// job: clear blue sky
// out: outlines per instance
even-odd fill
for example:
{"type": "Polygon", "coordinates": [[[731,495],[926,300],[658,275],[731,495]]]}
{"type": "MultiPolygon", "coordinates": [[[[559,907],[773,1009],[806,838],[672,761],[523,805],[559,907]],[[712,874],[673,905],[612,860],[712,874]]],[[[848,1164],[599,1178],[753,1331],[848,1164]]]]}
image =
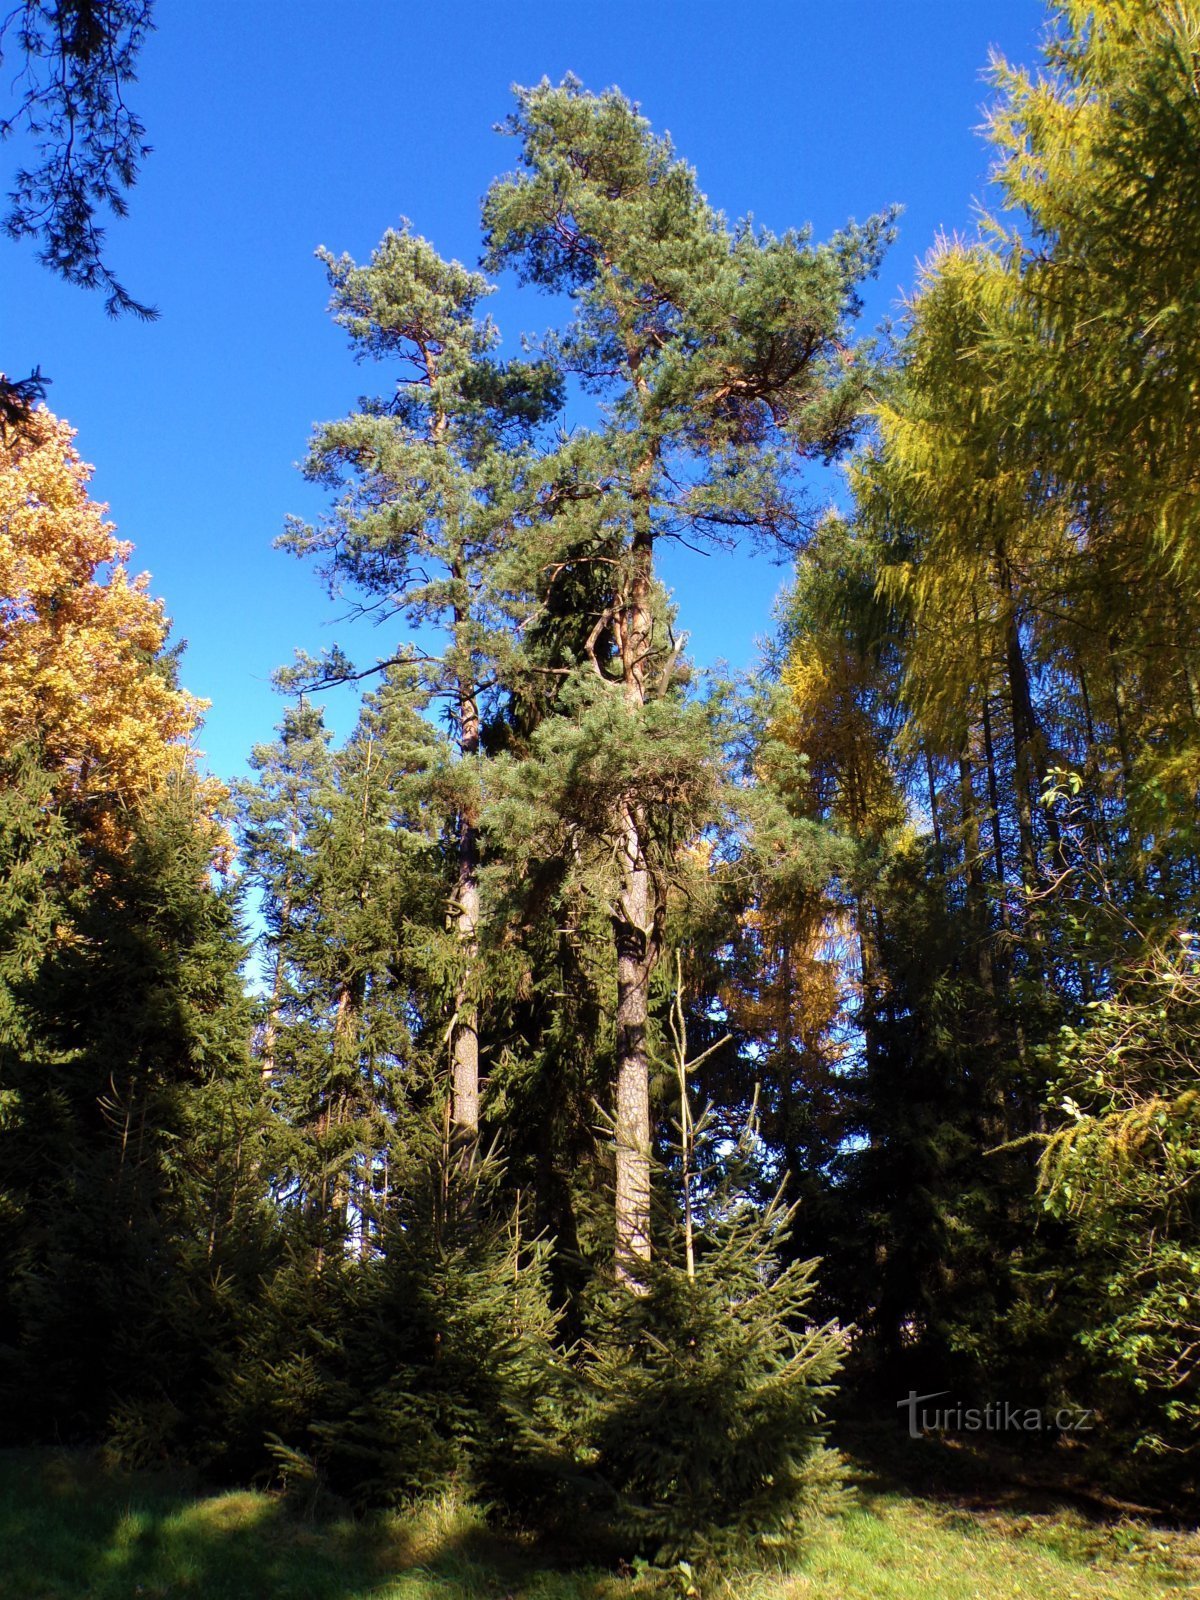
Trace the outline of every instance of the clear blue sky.
{"type": "MultiPolygon", "coordinates": [[[[477,262],[479,202],[491,177],[512,165],[513,146],[492,130],[510,108],[509,85],[574,72],[592,89],[618,84],[675,143],[715,205],[778,230],[811,222],[818,238],[893,201],[905,206],[899,237],[868,300],[868,323],[892,310],[939,231],[968,231],[986,184],[989,154],[979,135],[989,46],[1024,64],[1036,60],[1045,11],[1035,0],[672,0],[518,0],[417,5],[401,0],[163,0],[132,99],[155,149],[131,198],[131,218],[111,227],[109,259],[132,293],[161,307],[159,323],[108,322],[99,298],[64,286],[36,265],[31,248],[0,241],[0,367],[18,377],[38,363],[53,380],[48,403],[78,429],[80,453],[96,466],[94,485],[188,643],[183,676],[188,687],[213,702],[202,743],[213,771],[228,776],[242,770],[252,742],[268,738],[282,707],[268,679],[298,646],[316,650],[340,637],[363,660],[388,650],[394,637],[350,635],[311,569],[271,547],[288,511],[312,516],[320,504],[294,470],[313,422],[341,415],[377,378],[356,367],[324,311],[327,285],[312,252],[319,243],[361,259],[403,214],[446,255],[477,262]]],[[[668,573],[698,660],[749,664],[784,573],[762,554],[669,558],[668,573]]],[[[490,305],[508,335],[545,326],[549,307],[508,284],[490,305]]],[[[0,148],[0,185],[7,187],[17,151],[0,148]]],[[[350,708],[342,702],[331,717],[340,734],[348,730],[350,708]]]]}

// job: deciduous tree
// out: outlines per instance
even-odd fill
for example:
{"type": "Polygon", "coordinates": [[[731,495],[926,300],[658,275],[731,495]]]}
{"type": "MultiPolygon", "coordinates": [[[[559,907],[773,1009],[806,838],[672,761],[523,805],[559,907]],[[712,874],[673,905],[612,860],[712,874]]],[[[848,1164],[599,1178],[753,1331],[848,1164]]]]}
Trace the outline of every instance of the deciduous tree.
{"type": "Polygon", "coordinates": [[[26,741],[36,746],[61,799],[77,807],[111,840],[121,835],[134,808],[190,765],[188,743],[198,727],[202,704],[178,687],[164,606],[150,596],[148,576],[131,576],[127,566],[132,547],[118,538],[87,490],[90,469],[78,458],[68,426],[40,410],[20,435],[0,444],[0,748],[10,751],[26,741]]]}

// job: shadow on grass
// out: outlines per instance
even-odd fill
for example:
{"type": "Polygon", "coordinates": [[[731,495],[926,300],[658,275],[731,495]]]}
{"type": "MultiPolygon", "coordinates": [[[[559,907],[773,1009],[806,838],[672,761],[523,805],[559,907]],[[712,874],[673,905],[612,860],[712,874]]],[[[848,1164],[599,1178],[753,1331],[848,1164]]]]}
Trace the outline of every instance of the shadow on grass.
{"type": "Polygon", "coordinates": [[[985,1437],[927,1436],[916,1440],[905,1437],[897,1427],[859,1422],[840,1425],[836,1440],[851,1460],[850,1476],[866,1510],[886,1516],[888,1506],[921,1504],[942,1528],[970,1541],[984,1535],[999,1538],[1011,1547],[1040,1548],[1085,1570],[1100,1564],[1129,1562],[1159,1576],[1166,1592],[1181,1587],[1200,1596],[1200,1538],[1195,1511],[1156,1504],[1150,1495],[1134,1500],[1089,1481],[1081,1469],[1082,1452],[1066,1448],[1017,1451],[985,1437]]]}
{"type": "MultiPolygon", "coordinates": [[[[366,1521],[296,1518],[276,1497],[245,1491],[206,1495],[181,1477],[106,1472],[91,1456],[44,1450],[0,1453],[0,1600],[378,1600],[649,1600],[654,1580],[560,1567],[572,1554],[496,1534],[478,1513],[451,1501],[428,1503],[402,1514],[366,1521]]],[[[886,1484],[884,1475],[860,1470],[860,1506],[816,1535],[797,1575],[774,1569],[722,1571],[702,1592],[738,1600],[872,1600],[1009,1600],[1016,1594],[1061,1600],[1148,1600],[1174,1592],[1200,1593],[1200,1538],[1167,1541],[1145,1525],[1110,1529],[1065,1516],[1018,1514],[1015,1505],[962,1490],[917,1499],[886,1484]]]]}
{"type": "Polygon", "coordinates": [[[841,1422],[835,1431],[835,1441],[854,1464],[853,1478],[864,1491],[915,1495],[935,1501],[950,1501],[972,1508],[988,1507],[1015,1515],[1051,1512],[1062,1507],[1076,1509],[1101,1525],[1133,1516],[1194,1525],[1195,1517],[1178,1516],[1178,1508],[1162,1505],[1151,1493],[1136,1497],[1111,1491],[1087,1477],[1082,1452],[1054,1448],[1014,1449],[984,1435],[929,1435],[913,1440],[892,1420],[884,1423],[841,1422]]]}
{"type": "MultiPolygon", "coordinates": [[[[243,1491],[201,1496],[181,1478],[108,1473],[93,1459],[73,1453],[0,1452],[0,1597],[7,1600],[148,1600],[189,1595],[205,1600],[368,1600],[496,1600],[518,1592],[531,1571],[530,1553],[486,1528],[477,1514],[447,1502],[421,1507],[410,1516],[365,1521],[296,1519],[276,1497],[243,1491]]],[[[564,1576],[563,1584],[537,1589],[550,1600],[596,1593],[564,1576]]]]}

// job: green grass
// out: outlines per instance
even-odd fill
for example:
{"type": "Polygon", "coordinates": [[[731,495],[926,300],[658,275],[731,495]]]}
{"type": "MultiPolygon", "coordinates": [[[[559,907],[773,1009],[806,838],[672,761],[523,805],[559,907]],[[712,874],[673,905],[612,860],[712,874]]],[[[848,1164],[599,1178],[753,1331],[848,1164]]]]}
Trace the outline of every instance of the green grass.
{"type": "MultiPolygon", "coordinates": [[[[374,1522],[296,1519],[271,1495],[249,1492],[196,1495],[180,1479],[112,1474],[87,1457],[49,1452],[0,1453],[0,1600],[423,1600],[638,1600],[653,1593],[685,1595],[682,1576],[656,1588],[654,1578],[554,1569],[529,1544],[491,1532],[477,1512],[445,1500],[374,1522]]],[[[855,1510],[817,1535],[801,1566],[791,1572],[733,1572],[711,1576],[700,1585],[704,1600],[1089,1600],[1130,1600],[1200,1592],[1200,1540],[1130,1522],[1103,1526],[1062,1511],[1031,1513],[963,1506],[891,1493],[862,1493],[855,1510]]]]}

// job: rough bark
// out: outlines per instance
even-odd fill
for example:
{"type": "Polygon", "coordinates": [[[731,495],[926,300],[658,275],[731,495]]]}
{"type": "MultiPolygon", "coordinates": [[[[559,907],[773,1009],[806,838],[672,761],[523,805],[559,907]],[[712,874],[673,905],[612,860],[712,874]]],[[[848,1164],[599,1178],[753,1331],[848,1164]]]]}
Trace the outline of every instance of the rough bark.
{"type": "MultiPolygon", "coordinates": [[[[613,920],[617,965],[616,1061],[616,1215],[615,1269],[618,1281],[637,1289],[640,1265],[650,1260],[651,1164],[651,1129],[647,1032],[649,985],[659,952],[657,892],[645,856],[646,816],[640,800],[631,795],[622,814],[619,856],[621,879],[617,910],[613,920]]],[[[615,621],[626,702],[635,713],[645,703],[647,666],[653,645],[650,601],[653,573],[653,539],[650,521],[650,485],[655,462],[653,452],[648,452],[633,474],[634,530],[629,574],[615,621]]]]}
{"type": "MultiPolygon", "coordinates": [[[[478,934],[480,909],[478,876],[479,858],[478,819],[469,801],[457,820],[457,877],[450,917],[461,948],[463,973],[455,997],[455,1011],[451,1029],[452,1103],[453,1143],[468,1157],[473,1150],[478,1136],[480,1094],[478,1008],[474,998],[474,971],[478,957],[478,934]]],[[[478,692],[471,666],[469,618],[466,606],[456,606],[454,614],[454,641],[459,663],[458,689],[460,752],[464,762],[474,762],[480,747],[480,720],[478,692]]],[[[452,577],[459,582],[465,582],[463,569],[457,561],[451,565],[452,577]]]]}
{"type": "Polygon", "coordinates": [[[479,911],[477,831],[469,820],[462,818],[459,827],[459,857],[454,916],[455,929],[462,948],[465,965],[464,979],[455,997],[455,1021],[452,1032],[452,1116],[456,1140],[472,1144],[477,1136],[479,1119],[479,1045],[477,1008],[470,996],[471,969],[476,961],[479,911]]]}
{"type": "Polygon", "coordinates": [[[651,1136],[647,1034],[649,984],[657,954],[651,901],[652,890],[642,854],[640,816],[632,806],[626,815],[621,851],[623,882],[619,915],[614,921],[617,967],[616,1051],[617,1055],[616,1113],[616,1232],[615,1263],[618,1280],[636,1288],[640,1264],[650,1260],[651,1136]]]}

